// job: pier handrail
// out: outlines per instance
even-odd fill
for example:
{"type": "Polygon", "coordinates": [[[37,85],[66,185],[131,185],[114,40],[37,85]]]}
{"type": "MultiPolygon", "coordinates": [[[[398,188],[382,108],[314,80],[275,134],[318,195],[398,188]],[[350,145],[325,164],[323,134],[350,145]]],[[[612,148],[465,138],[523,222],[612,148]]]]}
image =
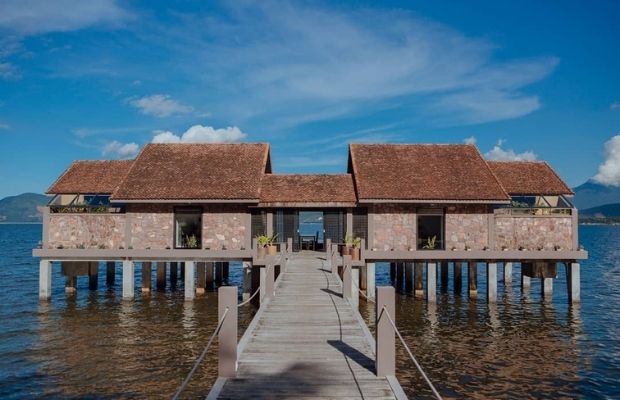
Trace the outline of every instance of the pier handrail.
{"type": "Polygon", "coordinates": [[[430,388],[434,395],[438,400],[443,400],[441,396],[426,374],[421,366],[411,351],[409,347],[404,340],[400,332],[396,326],[385,305],[382,309],[378,319],[385,315],[390,323],[399,339],[416,367],[430,388]]]}
{"type": "Polygon", "coordinates": [[[177,400],[180,395],[186,387],[195,372],[200,364],[203,360],[213,341],[215,337],[219,332],[228,313],[229,309],[227,306],[216,328],[210,338],[205,348],[184,380],[173,396],[171,400],[177,400]]]}

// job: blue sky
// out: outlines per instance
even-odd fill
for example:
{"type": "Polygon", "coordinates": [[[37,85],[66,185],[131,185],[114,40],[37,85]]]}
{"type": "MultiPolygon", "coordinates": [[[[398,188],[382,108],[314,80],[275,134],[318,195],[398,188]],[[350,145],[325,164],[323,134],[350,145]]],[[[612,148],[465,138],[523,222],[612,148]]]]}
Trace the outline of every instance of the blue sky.
{"type": "Polygon", "coordinates": [[[454,1],[436,2],[327,2],[194,2],[134,1],[2,0],[0,8],[0,197],[28,191],[41,192],[75,159],[130,158],[144,143],[179,141],[271,142],[275,172],[343,172],[346,168],[346,147],[349,142],[447,143],[475,142],[488,158],[547,159],[573,187],[593,177],[606,184],[620,186],[620,54],[618,50],[620,2],[551,1],[541,2],[454,1]]]}

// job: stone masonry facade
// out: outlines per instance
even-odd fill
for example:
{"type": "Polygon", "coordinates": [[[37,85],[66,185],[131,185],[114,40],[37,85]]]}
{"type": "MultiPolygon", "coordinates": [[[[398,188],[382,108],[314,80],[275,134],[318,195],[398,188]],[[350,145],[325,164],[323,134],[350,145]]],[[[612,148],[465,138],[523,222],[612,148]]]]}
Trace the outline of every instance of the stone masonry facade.
{"type": "Polygon", "coordinates": [[[518,250],[520,245],[527,250],[537,250],[541,248],[545,250],[554,250],[557,246],[564,250],[573,250],[573,230],[571,217],[526,217],[496,216],[495,230],[496,240],[496,248],[501,249],[504,247],[510,250],[518,250]]]}
{"type": "Polygon", "coordinates": [[[251,247],[251,243],[246,243],[246,230],[251,228],[246,226],[247,216],[247,210],[242,207],[225,207],[211,206],[203,208],[202,223],[202,247],[214,250],[219,249],[239,249],[243,248],[248,249],[251,247]]]}
{"type": "Polygon", "coordinates": [[[373,220],[374,234],[372,248],[379,250],[408,250],[416,247],[416,241],[415,220],[416,216],[414,207],[410,205],[382,204],[375,206],[372,216],[373,220]]]}
{"type": "Polygon", "coordinates": [[[108,249],[115,248],[124,245],[125,227],[125,215],[121,214],[49,214],[47,246],[50,248],[104,248],[108,249]]]}
{"type": "Polygon", "coordinates": [[[174,209],[172,205],[146,204],[135,204],[127,207],[127,214],[131,224],[131,246],[135,249],[160,249],[173,248],[174,222],[174,209]]]}
{"type": "Polygon", "coordinates": [[[468,247],[473,250],[481,250],[489,245],[489,217],[491,216],[489,208],[484,205],[459,205],[446,208],[445,219],[445,249],[450,250],[454,249],[459,250],[464,250],[468,247]]]}

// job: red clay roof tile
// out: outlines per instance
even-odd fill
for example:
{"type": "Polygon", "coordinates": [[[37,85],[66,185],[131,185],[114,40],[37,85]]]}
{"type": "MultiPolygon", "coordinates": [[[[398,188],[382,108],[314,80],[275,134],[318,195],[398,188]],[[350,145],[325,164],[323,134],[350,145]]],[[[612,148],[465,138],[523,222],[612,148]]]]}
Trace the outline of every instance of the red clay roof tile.
{"type": "Polygon", "coordinates": [[[134,160],[115,160],[113,161],[75,161],[69,167],[56,181],[47,191],[48,194],[111,194],[116,188],[128,172],[134,160]]]}
{"type": "Polygon", "coordinates": [[[368,200],[429,201],[434,200],[457,201],[479,201],[492,202],[510,200],[508,196],[475,146],[471,145],[402,144],[350,144],[350,158],[359,200],[368,200]]]}
{"type": "Polygon", "coordinates": [[[268,144],[148,144],[143,148],[126,177],[112,195],[112,200],[255,200],[259,198],[261,177],[268,168],[269,148],[268,144]]]}
{"type": "Polygon", "coordinates": [[[556,195],[573,194],[573,192],[546,162],[538,161],[489,161],[488,163],[492,170],[508,193],[512,195],[556,195]]]}
{"type": "Polygon", "coordinates": [[[352,176],[349,174],[316,174],[308,175],[294,174],[288,175],[272,174],[267,174],[262,178],[260,201],[262,205],[281,205],[285,203],[312,203],[325,205],[342,206],[354,206],[356,202],[356,198],[352,176]]]}

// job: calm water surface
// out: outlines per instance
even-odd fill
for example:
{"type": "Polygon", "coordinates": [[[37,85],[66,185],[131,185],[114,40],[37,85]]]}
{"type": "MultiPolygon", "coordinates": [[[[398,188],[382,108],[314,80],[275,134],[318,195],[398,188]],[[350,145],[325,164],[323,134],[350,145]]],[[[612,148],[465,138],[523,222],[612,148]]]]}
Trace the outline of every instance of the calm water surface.
{"type": "MultiPolygon", "coordinates": [[[[41,227],[37,225],[0,225],[0,398],[25,398],[40,397],[63,398],[169,398],[191,367],[217,323],[216,294],[212,292],[191,302],[183,302],[182,280],[176,290],[156,291],[149,297],[136,296],[136,302],[122,302],[120,267],[115,288],[106,289],[104,268],[100,270],[99,291],[89,291],[86,277],[79,278],[77,297],[66,297],[58,265],[54,269],[53,301],[48,304],[38,303],[38,262],[31,257],[31,250],[39,241],[41,227]]],[[[500,281],[497,306],[489,307],[483,297],[471,301],[464,295],[454,295],[451,284],[434,307],[403,293],[397,297],[397,323],[407,342],[445,398],[620,398],[620,227],[586,226],[580,228],[581,241],[590,252],[590,259],[582,265],[582,303],[577,307],[568,307],[566,297],[564,268],[560,268],[559,277],[554,283],[554,301],[544,305],[540,299],[540,284],[534,280],[528,297],[523,298],[518,284],[520,271],[515,265],[513,286],[506,286],[500,281]]],[[[398,376],[410,397],[427,397],[431,395],[399,345],[398,376]]],[[[217,372],[216,351],[211,351],[186,393],[189,399],[208,393],[217,372]]],[[[245,306],[240,313],[240,331],[246,327],[255,310],[245,306]]],[[[389,284],[388,266],[378,266],[377,284],[389,284]]],[[[374,318],[373,306],[362,302],[360,311],[369,321],[374,318]]],[[[240,265],[231,266],[231,284],[240,285],[240,265]]],[[[484,270],[479,266],[479,293],[484,293],[484,270]]],[[[139,267],[135,285],[140,286],[139,267]]]]}

